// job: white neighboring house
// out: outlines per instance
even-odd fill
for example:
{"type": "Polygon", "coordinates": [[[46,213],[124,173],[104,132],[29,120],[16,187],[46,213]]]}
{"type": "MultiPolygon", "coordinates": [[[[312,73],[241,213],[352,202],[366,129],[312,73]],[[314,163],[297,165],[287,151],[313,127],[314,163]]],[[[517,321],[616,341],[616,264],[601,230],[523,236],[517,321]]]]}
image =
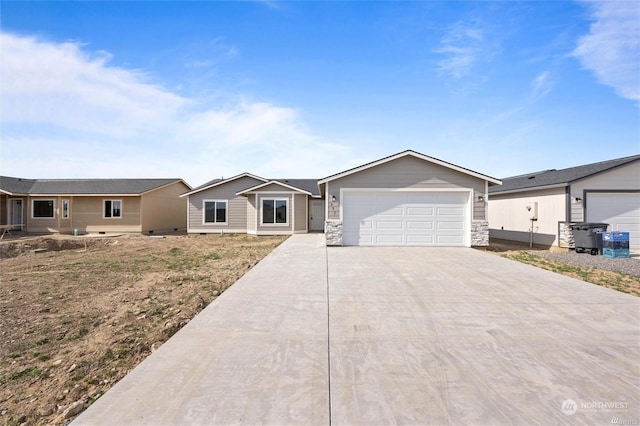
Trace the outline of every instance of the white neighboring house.
{"type": "Polygon", "coordinates": [[[572,247],[573,241],[568,225],[580,222],[600,222],[610,224],[608,231],[630,231],[630,248],[640,250],[640,155],[627,157],[559,170],[546,170],[502,179],[503,185],[489,188],[489,216],[490,237],[512,241],[529,242],[531,237],[530,230],[533,223],[533,243],[548,246],[572,247]]]}

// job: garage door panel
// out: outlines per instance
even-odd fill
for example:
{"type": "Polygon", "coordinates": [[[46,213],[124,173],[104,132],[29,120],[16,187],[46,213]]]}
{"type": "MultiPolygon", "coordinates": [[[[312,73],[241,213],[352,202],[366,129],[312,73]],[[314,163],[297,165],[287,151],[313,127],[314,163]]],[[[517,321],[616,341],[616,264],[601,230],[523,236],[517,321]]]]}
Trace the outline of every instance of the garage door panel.
{"type": "Polygon", "coordinates": [[[437,215],[440,216],[449,216],[464,217],[464,211],[462,208],[454,207],[440,207],[438,208],[437,209],[437,215]]]}
{"type": "Polygon", "coordinates": [[[416,207],[410,206],[406,208],[406,215],[409,216],[433,216],[435,212],[435,209],[431,207],[416,207]]]}
{"type": "Polygon", "coordinates": [[[635,249],[640,249],[640,193],[606,192],[608,193],[587,193],[586,202],[586,220],[590,222],[602,222],[610,224],[609,230],[616,231],[626,231],[630,233],[630,248],[635,249]]]}
{"type": "Polygon", "coordinates": [[[460,222],[459,222],[437,221],[437,229],[440,230],[463,230],[465,225],[461,222],[460,222]]]}
{"type": "Polygon", "coordinates": [[[433,222],[431,221],[425,221],[417,222],[413,221],[410,221],[406,222],[406,229],[409,230],[433,230],[433,222]]]}
{"type": "Polygon", "coordinates": [[[343,201],[343,241],[345,245],[406,245],[429,246],[446,245],[464,246],[468,240],[468,219],[469,209],[467,203],[469,197],[467,193],[444,193],[392,192],[370,193],[346,192],[343,201]]]}
{"type": "Polygon", "coordinates": [[[377,235],[376,236],[376,242],[379,244],[386,244],[401,245],[403,241],[402,236],[397,234],[379,234],[377,235]]]}
{"type": "Polygon", "coordinates": [[[406,243],[407,243],[411,245],[432,245],[434,241],[433,236],[431,235],[417,235],[411,234],[413,235],[407,235],[406,238],[406,243]]]}
{"type": "Polygon", "coordinates": [[[403,228],[403,222],[401,221],[377,221],[376,224],[376,229],[381,230],[402,230],[403,228]]]}
{"type": "Polygon", "coordinates": [[[438,244],[443,245],[462,245],[464,244],[464,240],[462,237],[458,236],[438,235],[436,238],[438,244]]]}

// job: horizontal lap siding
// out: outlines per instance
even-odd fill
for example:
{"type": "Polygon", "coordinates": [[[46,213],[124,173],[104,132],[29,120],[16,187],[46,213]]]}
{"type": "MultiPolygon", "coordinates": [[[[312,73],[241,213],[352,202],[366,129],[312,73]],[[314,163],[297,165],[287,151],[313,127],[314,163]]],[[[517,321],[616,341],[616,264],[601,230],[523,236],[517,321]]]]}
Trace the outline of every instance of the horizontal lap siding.
{"type": "Polygon", "coordinates": [[[190,195],[188,205],[189,225],[189,229],[193,231],[220,230],[230,229],[229,230],[246,232],[247,228],[247,196],[237,196],[236,193],[263,182],[256,179],[248,177],[243,177],[219,186],[190,195]],[[203,224],[203,200],[215,200],[227,200],[227,225],[207,224],[203,224]]]}
{"type": "Polygon", "coordinates": [[[24,216],[22,221],[26,221],[27,229],[30,232],[59,232],[59,225],[60,201],[58,196],[47,196],[41,197],[37,196],[35,197],[29,197],[26,203],[26,207],[23,211],[24,216]],[[32,218],[32,209],[34,200],[54,200],[54,218],[32,218]]]}
{"type": "MultiPolygon", "coordinates": [[[[407,156],[344,177],[328,183],[328,191],[329,197],[336,196],[335,209],[329,209],[329,219],[339,219],[340,188],[377,188],[386,189],[399,188],[422,189],[453,189],[466,188],[473,189],[475,195],[484,194],[486,181],[418,158],[407,156]]],[[[481,220],[485,219],[485,202],[474,202],[474,219],[481,220]]]]}
{"type": "Polygon", "coordinates": [[[141,201],[140,197],[124,197],[115,196],[111,197],[73,197],[71,200],[71,226],[76,229],[82,232],[141,232],[141,213],[140,211],[141,201]],[[121,200],[122,218],[104,218],[104,200],[121,200]]]}
{"type": "Polygon", "coordinates": [[[585,220],[584,215],[584,207],[583,202],[575,202],[575,197],[585,198],[584,190],[636,190],[640,189],[640,162],[637,161],[629,165],[617,168],[608,172],[584,179],[571,185],[571,196],[572,200],[571,209],[571,222],[580,222],[585,220]]]}
{"type": "Polygon", "coordinates": [[[180,198],[180,194],[186,193],[189,189],[187,185],[180,181],[147,193],[142,196],[142,231],[163,231],[177,229],[186,229],[186,219],[185,210],[187,203],[187,198],[180,198]]]}

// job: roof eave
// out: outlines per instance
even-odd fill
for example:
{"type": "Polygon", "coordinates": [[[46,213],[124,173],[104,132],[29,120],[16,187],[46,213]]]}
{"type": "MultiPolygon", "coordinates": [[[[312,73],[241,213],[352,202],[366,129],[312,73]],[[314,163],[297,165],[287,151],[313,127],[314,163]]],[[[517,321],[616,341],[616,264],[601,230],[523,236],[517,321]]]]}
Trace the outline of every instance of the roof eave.
{"type": "Polygon", "coordinates": [[[407,150],[402,152],[383,158],[349,170],[323,178],[318,181],[318,185],[322,184],[354,174],[403,157],[410,155],[416,158],[426,161],[472,176],[487,181],[496,185],[502,185],[501,181],[495,178],[467,169],[455,165],[411,150],[407,150]]]}
{"type": "Polygon", "coordinates": [[[232,181],[244,177],[250,177],[267,183],[267,179],[257,176],[247,172],[241,174],[234,176],[230,178],[219,181],[205,187],[199,188],[185,193],[180,195],[180,197],[189,196],[215,187],[232,181]]]}
{"type": "Polygon", "coordinates": [[[528,192],[541,190],[558,188],[565,187],[569,186],[569,183],[559,183],[561,184],[556,184],[540,186],[533,186],[524,188],[520,188],[509,190],[489,192],[488,194],[489,198],[492,195],[499,195],[515,193],[524,192],[528,192]]]}

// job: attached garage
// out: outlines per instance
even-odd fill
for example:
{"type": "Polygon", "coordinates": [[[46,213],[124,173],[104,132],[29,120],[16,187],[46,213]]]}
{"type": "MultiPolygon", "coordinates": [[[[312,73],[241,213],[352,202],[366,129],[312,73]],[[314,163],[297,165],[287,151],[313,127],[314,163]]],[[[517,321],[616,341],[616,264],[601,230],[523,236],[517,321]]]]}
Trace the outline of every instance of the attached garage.
{"type": "Polygon", "coordinates": [[[469,192],[435,192],[371,191],[363,192],[346,190],[343,194],[343,245],[430,246],[469,246],[469,192]]]}
{"type": "Polygon", "coordinates": [[[488,245],[488,223],[486,219],[487,188],[491,185],[499,185],[500,181],[482,174],[410,150],[321,179],[318,183],[326,201],[325,230],[328,245],[369,246],[455,246],[465,247],[488,245]]]}
{"type": "Polygon", "coordinates": [[[640,248],[640,192],[587,192],[585,202],[586,216],[586,220],[590,222],[600,222],[610,224],[609,230],[614,231],[626,231],[630,233],[630,247],[636,249],[640,248]]]}

